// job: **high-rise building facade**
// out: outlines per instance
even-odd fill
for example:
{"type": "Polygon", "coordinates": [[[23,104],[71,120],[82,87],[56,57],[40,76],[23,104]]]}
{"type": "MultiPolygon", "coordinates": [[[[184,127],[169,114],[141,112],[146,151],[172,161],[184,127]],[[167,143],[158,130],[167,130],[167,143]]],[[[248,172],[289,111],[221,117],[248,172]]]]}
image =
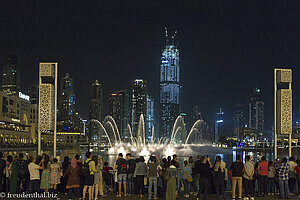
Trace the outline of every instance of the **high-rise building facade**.
{"type": "Polygon", "coordinates": [[[96,119],[100,121],[102,120],[103,104],[103,92],[102,85],[96,80],[92,85],[90,89],[90,102],[89,115],[89,120],[96,119]]]}
{"type": "Polygon", "coordinates": [[[137,134],[138,126],[140,118],[140,117],[143,113],[144,118],[144,120],[147,113],[147,82],[144,80],[140,79],[136,79],[131,82],[130,101],[130,119],[132,130],[133,136],[136,136],[137,134]]]}
{"type": "Polygon", "coordinates": [[[128,130],[129,118],[129,95],[127,91],[128,90],[119,90],[121,91],[116,91],[111,94],[110,93],[109,102],[109,115],[113,117],[114,121],[115,120],[119,130],[121,139],[126,139],[130,137],[128,130]]]}
{"type": "Polygon", "coordinates": [[[20,75],[19,62],[19,58],[15,55],[5,55],[2,63],[2,67],[3,71],[2,76],[2,83],[1,87],[2,91],[8,94],[18,94],[20,90],[20,75]]]}
{"type": "Polygon", "coordinates": [[[39,93],[39,89],[38,86],[40,86],[36,83],[34,84],[30,86],[29,85],[28,92],[27,90],[29,97],[30,95],[30,100],[32,104],[37,104],[38,102],[39,93]]]}
{"type": "Polygon", "coordinates": [[[171,136],[173,125],[177,117],[180,113],[180,88],[179,65],[179,51],[176,44],[174,40],[175,34],[171,36],[171,40],[169,40],[168,33],[166,29],[166,43],[165,47],[162,52],[160,74],[160,127],[159,136],[164,137],[171,136]]]}
{"type": "Polygon", "coordinates": [[[234,111],[233,115],[234,114],[233,125],[234,127],[232,128],[236,128],[245,127],[245,115],[243,106],[239,104],[236,104],[234,107],[234,111]]]}
{"type": "Polygon", "coordinates": [[[151,132],[154,132],[154,98],[149,95],[147,97],[147,107],[146,124],[146,140],[150,141],[152,136],[152,134],[156,134],[151,132]]]}
{"type": "Polygon", "coordinates": [[[215,131],[214,142],[217,143],[218,143],[219,139],[219,137],[222,137],[226,135],[225,128],[225,120],[224,113],[222,108],[219,108],[219,110],[216,114],[215,119],[215,131]]]}
{"type": "Polygon", "coordinates": [[[249,127],[253,129],[255,129],[259,131],[263,131],[264,129],[264,103],[261,96],[261,92],[259,88],[255,87],[257,88],[254,88],[253,93],[250,99],[249,108],[249,127]]]}
{"type": "Polygon", "coordinates": [[[61,77],[59,92],[58,113],[58,131],[61,132],[73,132],[75,127],[76,115],[75,106],[76,102],[75,97],[73,79],[69,76],[68,72],[62,79],[61,77]]]}

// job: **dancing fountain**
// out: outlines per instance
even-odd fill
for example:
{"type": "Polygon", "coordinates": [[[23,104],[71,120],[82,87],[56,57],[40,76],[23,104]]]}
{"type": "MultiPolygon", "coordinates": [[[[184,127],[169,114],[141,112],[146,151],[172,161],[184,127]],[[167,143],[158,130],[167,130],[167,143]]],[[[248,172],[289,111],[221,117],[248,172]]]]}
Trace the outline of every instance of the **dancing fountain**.
{"type": "Polygon", "coordinates": [[[97,124],[98,128],[98,134],[104,133],[105,137],[107,137],[108,143],[110,147],[107,154],[114,154],[131,152],[138,156],[148,156],[155,153],[163,156],[167,156],[175,154],[178,154],[182,156],[193,155],[204,151],[215,152],[217,148],[212,147],[207,141],[206,144],[204,138],[207,138],[209,135],[208,127],[204,120],[197,120],[193,125],[190,131],[187,133],[184,120],[182,116],[178,116],[175,121],[170,138],[155,138],[154,133],[154,127],[152,127],[152,135],[150,141],[146,141],[145,124],[144,117],[142,114],[140,117],[137,131],[136,136],[133,136],[132,129],[128,123],[127,128],[129,138],[126,140],[121,138],[120,133],[116,124],[115,120],[110,116],[106,116],[103,121],[103,125],[100,121],[94,119],[89,122],[97,124]],[[192,140],[194,144],[191,142],[192,140]]]}

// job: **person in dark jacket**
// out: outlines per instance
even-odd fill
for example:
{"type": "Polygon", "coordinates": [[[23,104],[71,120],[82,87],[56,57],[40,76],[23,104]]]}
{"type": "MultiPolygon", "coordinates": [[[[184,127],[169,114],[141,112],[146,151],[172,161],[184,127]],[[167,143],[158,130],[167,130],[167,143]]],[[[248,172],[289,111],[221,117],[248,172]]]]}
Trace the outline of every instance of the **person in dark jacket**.
{"type": "Polygon", "coordinates": [[[131,196],[134,192],[134,185],[133,178],[134,172],[136,165],[136,163],[134,159],[132,159],[132,157],[130,153],[128,153],[127,152],[126,157],[128,163],[127,180],[127,190],[128,196],[131,196]]]}
{"type": "Polygon", "coordinates": [[[203,200],[207,199],[208,191],[209,191],[209,187],[211,176],[211,171],[212,165],[208,156],[206,157],[202,156],[200,160],[201,163],[199,167],[200,173],[199,189],[198,193],[197,198],[200,198],[200,195],[203,191],[203,200]]]}
{"type": "Polygon", "coordinates": [[[239,192],[238,198],[241,199],[242,197],[242,183],[243,171],[244,167],[242,162],[241,157],[242,156],[238,155],[236,157],[236,162],[233,162],[230,168],[232,172],[232,198],[235,199],[236,185],[237,184],[238,184],[238,188],[239,192]]]}

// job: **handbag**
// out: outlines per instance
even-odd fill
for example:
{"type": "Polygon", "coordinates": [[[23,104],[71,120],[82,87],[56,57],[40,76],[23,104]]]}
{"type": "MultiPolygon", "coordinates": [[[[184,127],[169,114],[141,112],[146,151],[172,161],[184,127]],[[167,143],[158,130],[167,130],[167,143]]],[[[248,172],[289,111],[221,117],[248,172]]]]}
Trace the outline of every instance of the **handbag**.
{"type": "Polygon", "coordinates": [[[189,176],[188,177],[187,171],[185,166],[185,171],[188,183],[189,182],[193,182],[193,178],[189,176]]]}

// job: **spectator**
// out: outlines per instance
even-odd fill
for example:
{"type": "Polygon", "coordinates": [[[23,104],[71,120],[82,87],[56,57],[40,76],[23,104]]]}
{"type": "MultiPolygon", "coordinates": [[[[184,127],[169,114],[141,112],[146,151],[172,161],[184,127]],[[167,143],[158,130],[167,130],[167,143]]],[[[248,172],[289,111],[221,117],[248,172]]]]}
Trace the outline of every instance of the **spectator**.
{"type": "Polygon", "coordinates": [[[51,187],[50,182],[50,158],[47,154],[42,160],[41,162],[43,170],[42,172],[41,183],[40,188],[44,190],[45,190],[46,194],[48,192],[50,187],[51,187]]]}
{"type": "Polygon", "coordinates": [[[278,164],[277,167],[277,171],[279,179],[279,185],[281,198],[289,198],[289,193],[290,195],[288,184],[289,177],[288,175],[290,167],[288,163],[287,162],[287,158],[283,158],[281,164],[278,164]]]}
{"type": "Polygon", "coordinates": [[[300,160],[298,160],[296,161],[297,165],[295,168],[296,177],[297,177],[298,191],[298,197],[300,197],[300,160]]]}
{"type": "Polygon", "coordinates": [[[246,199],[249,199],[254,200],[254,190],[252,182],[253,180],[254,170],[254,166],[250,159],[250,156],[246,156],[245,159],[244,169],[243,178],[243,182],[245,193],[246,199]]]}
{"type": "Polygon", "coordinates": [[[27,187],[26,181],[28,174],[28,161],[24,159],[24,155],[25,154],[21,153],[19,154],[19,158],[16,163],[17,165],[17,172],[18,182],[17,187],[18,185],[18,190],[19,192],[23,192],[26,191],[26,185],[27,187]]]}
{"type": "Polygon", "coordinates": [[[28,170],[30,175],[31,191],[32,193],[39,192],[40,190],[39,185],[40,187],[40,174],[39,170],[41,170],[44,168],[39,165],[35,164],[36,160],[34,157],[31,157],[29,161],[31,163],[28,166],[28,170]]]}
{"type": "Polygon", "coordinates": [[[136,167],[134,172],[134,176],[136,179],[136,186],[135,184],[136,194],[139,195],[141,197],[143,197],[144,187],[144,178],[147,174],[147,165],[144,163],[145,161],[143,156],[141,156],[138,160],[137,164],[136,162],[136,167]]]}
{"type": "Polygon", "coordinates": [[[288,175],[289,173],[289,181],[288,179],[289,190],[291,194],[292,195],[293,195],[296,184],[297,179],[296,181],[295,167],[297,166],[297,165],[295,161],[295,159],[292,155],[289,159],[289,162],[288,163],[290,167],[289,171],[288,175]]]}
{"type": "Polygon", "coordinates": [[[268,180],[267,185],[268,191],[268,195],[274,195],[275,193],[275,182],[276,170],[272,161],[269,161],[267,176],[268,180]]]}
{"type": "Polygon", "coordinates": [[[78,198],[80,195],[79,191],[80,185],[80,168],[78,164],[77,165],[78,160],[75,158],[74,157],[71,161],[71,164],[70,164],[65,172],[65,174],[68,178],[66,188],[68,191],[68,195],[69,199],[76,198],[78,198]]]}
{"type": "Polygon", "coordinates": [[[224,194],[224,172],[225,174],[224,164],[222,164],[222,161],[220,156],[217,156],[214,164],[213,171],[213,182],[215,190],[217,196],[217,200],[221,199],[220,198],[221,196],[224,200],[225,199],[224,194]]]}
{"type": "Polygon", "coordinates": [[[182,171],[182,177],[184,185],[184,191],[185,195],[183,195],[187,198],[189,198],[189,196],[191,189],[190,191],[190,186],[193,181],[192,174],[192,169],[189,164],[188,161],[185,160],[184,163],[184,169],[182,171]]]}
{"type": "Polygon", "coordinates": [[[5,192],[9,192],[10,189],[9,189],[11,177],[11,167],[13,160],[13,158],[10,154],[7,158],[6,165],[4,170],[5,178],[5,192]]]}
{"type": "Polygon", "coordinates": [[[68,192],[66,191],[66,187],[68,179],[68,174],[66,174],[66,170],[67,170],[70,163],[70,159],[67,155],[66,157],[65,155],[64,160],[62,163],[62,170],[61,185],[60,191],[64,193],[68,192]]]}
{"type": "Polygon", "coordinates": [[[94,175],[97,171],[98,172],[95,167],[95,163],[92,159],[92,155],[91,152],[87,152],[86,154],[86,158],[87,158],[84,163],[82,167],[82,174],[84,177],[83,195],[83,199],[85,199],[86,191],[88,190],[89,195],[89,199],[92,199],[92,193],[94,182],[94,175]]]}
{"type": "Polygon", "coordinates": [[[3,154],[4,153],[0,152],[0,192],[3,192],[4,191],[3,182],[5,177],[4,176],[4,170],[6,166],[6,162],[3,158],[3,154]]]}
{"type": "Polygon", "coordinates": [[[136,164],[135,160],[131,158],[133,157],[131,155],[129,152],[127,155],[126,153],[126,158],[128,163],[129,169],[128,167],[127,180],[127,186],[128,196],[131,196],[134,192],[134,186],[133,177],[136,164]]]}
{"type": "Polygon", "coordinates": [[[148,169],[148,179],[149,183],[148,188],[148,198],[151,199],[152,187],[153,185],[154,187],[154,199],[157,199],[157,176],[158,172],[157,168],[158,168],[160,162],[156,154],[154,155],[156,156],[150,156],[150,157],[149,161],[147,165],[148,169]]]}
{"type": "Polygon", "coordinates": [[[177,170],[175,164],[176,166],[176,161],[172,159],[171,164],[166,171],[166,175],[165,177],[167,181],[166,192],[166,200],[175,200],[177,195],[176,186],[177,170]]]}
{"type": "Polygon", "coordinates": [[[128,161],[123,158],[123,154],[121,153],[119,153],[118,158],[116,162],[115,170],[116,168],[117,170],[118,188],[118,192],[117,197],[121,197],[121,194],[122,184],[123,182],[124,192],[124,196],[126,197],[127,192],[126,189],[127,174],[128,168],[128,161]]]}
{"type": "Polygon", "coordinates": [[[258,163],[258,173],[259,189],[260,195],[264,197],[268,192],[267,191],[267,184],[268,178],[267,180],[268,165],[268,161],[267,161],[265,156],[262,156],[261,158],[261,162],[258,163]]]}
{"type": "Polygon", "coordinates": [[[17,193],[17,165],[16,163],[18,159],[18,156],[15,156],[10,168],[11,172],[10,188],[10,193],[15,194],[17,193]]]}
{"type": "Polygon", "coordinates": [[[203,191],[203,198],[204,200],[207,199],[207,195],[208,193],[211,176],[211,171],[212,165],[208,156],[206,157],[202,156],[200,160],[200,162],[201,162],[199,166],[200,174],[200,179],[199,184],[200,184],[197,198],[200,198],[200,195],[203,191]]]}
{"type": "Polygon", "coordinates": [[[232,198],[235,199],[236,193],[236,186],[238,183],[238,188],[239,192],[238,197],[240,200],[242,197],[242,185],[243,169],[244,169],[243,164],[241,160],[241,156],[239,155],[236,156],[236,161],[232,163],[230,169],[232,172],[232,198]]]}
{"type": "Polygon", "coordinates": [[[197,161],[195,162],[194,173],[193,171],[194,175],[194,182],[196,189],[195,195],[197,195],[200,188],[199,188],[200,172],[201,157],[199,154],[197,157],[197,161]]]}
{"type": "Polygon", "coordinates": [[[61,169],[59,164],[58,163],[58,159],[56,158],[53,159],[53,164],[50,165],[50,180],[51,188],[53,188],[54,192],[57,192],[57,185],[60,184],[60,177],[61,179],[60,175],[61,169]]]}
{"type": "Polygon", "coordinates": [[[102,172],[101,174],[102,166],[102,158],[101,156],[97,157],[98,156],[93,156],[92,158],[95,163],[95,167],[97,171],[97,172],[94,173],[94,182],[92,195],[93,199],[97,200],[98,198],[98,194],[99,192],[100,196],[103,196],[103,189],[102,185],[100,188],[100,184],[102,184],[102,172]]]}

